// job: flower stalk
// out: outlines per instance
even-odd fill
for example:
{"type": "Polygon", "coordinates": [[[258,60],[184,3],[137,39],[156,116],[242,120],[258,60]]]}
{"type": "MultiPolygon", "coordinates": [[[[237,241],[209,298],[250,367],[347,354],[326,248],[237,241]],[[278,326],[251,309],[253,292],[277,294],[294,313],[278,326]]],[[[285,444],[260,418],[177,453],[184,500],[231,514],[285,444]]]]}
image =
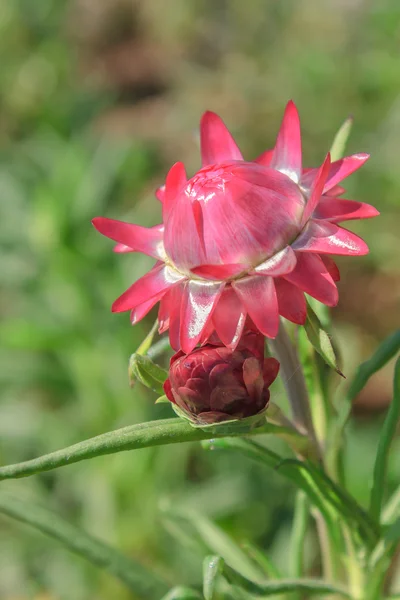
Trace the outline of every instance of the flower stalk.
{"type": "Polygon", "coordinates": [[[300,431],[308,434],[314,443],[319,458],[322,458],[322,452],[315,431],[312,419],[309,396],[301,364],[296,350],[287,332],[283,323],[281,322],[278,335],[274,340],[270,340],[270,345],[275,356],[280,362],[281,375],[291,408],[293,420],[296,426],[300,431]]]}

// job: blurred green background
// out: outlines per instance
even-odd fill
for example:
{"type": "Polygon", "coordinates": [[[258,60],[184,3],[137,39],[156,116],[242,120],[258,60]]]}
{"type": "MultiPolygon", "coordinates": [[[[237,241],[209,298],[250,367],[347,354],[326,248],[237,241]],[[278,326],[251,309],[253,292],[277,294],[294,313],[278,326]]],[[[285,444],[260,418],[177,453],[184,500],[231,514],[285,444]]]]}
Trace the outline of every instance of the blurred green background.
{"type": "MultiPolygon", "coordinates": [[[[370,152],[373,158],[348,182],[348,196],[374,204],[382,214],[378,219],[350,225],[370,244],[371,253],[367,257],[341,260],[340,304],[332,316],[347,376],[399,322],[400,294],[399,240],[400,212],[400,4],[398,0],[297,0],[289,1],[195,0],[15,0],[0,3],[0,312],[0,463],[5,464],[27,459],[117,427],[172,415],[169,405],[154,405],[154,397],[142,388],[128,388],[127,361],[148,330],[154,316],[132,328],[127,314],[111,315],[110,303],[152,263],[141,255],[114,256],[111,243],[94,232],[89,220],[97,214],[149,225],[159,222],[161,209],[153,194],[171,164],[184,159],[190,174],[200,165],[196,131],[202,111],[212,109],[222,116],[248,159],[273,145],[286,102],[294,98],[301,113],[305,164],[320,164],[340,124],[351,113],[356,119],[347,152],[370,152]]],[[[165,575],[172,584],[200,582],[204,546],[183,535],[167,515],[167,505],[196,507],[215,520],[239,542],[249,539],[267,549],[284,569],[292,514],[293,490],[268,472],[235,456],[204,454],[197,445],[180,445],[101,458],[29,479],[0,484],[23,498],[33,498],[165,575]]],[[[124,599],[130,597],[120,584],[29,528],[0,517],[0,598],[8,600],[39,599],[124,599]]],[[[347,462],[350,490],[365,505],[381,414],[391,397],[391,365],[374,377],[357,402],[349,438],[347,462]]],[[[399,477],[400,465],[394,459],[390,474],[393,485],[399,477]]],[[[319,562],[311,539],[309,563],[319,562]]]]}

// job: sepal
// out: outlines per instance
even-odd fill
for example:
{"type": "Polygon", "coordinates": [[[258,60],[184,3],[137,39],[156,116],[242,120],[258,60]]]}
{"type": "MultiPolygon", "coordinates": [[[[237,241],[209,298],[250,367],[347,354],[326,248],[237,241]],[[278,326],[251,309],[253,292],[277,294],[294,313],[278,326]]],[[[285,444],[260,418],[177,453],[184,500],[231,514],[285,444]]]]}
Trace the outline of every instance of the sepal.
{"type": "Polygon", "coordinates": [[[174,411],[176,415],[188,421],[193,428],[200,429],[207,432],[229,435],[236,434],[245,434],[258,427],[264,426],[266,423],[266,408],[255,415],[241,419],[226,420],[218,423],[210,423],[202,422],[201,418],[195,420],[193,416],[183,410],[175,404],[171,403],[174,411]]]}

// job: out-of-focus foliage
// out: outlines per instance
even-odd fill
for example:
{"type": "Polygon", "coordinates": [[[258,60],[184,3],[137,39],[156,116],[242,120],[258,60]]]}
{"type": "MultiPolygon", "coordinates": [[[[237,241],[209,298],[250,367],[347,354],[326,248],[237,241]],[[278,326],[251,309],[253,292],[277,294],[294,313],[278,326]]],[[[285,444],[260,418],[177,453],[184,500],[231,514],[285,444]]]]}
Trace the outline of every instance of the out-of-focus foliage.
{"type": "MultiPolygon", "coordinates": [[[[149,0],[17,0],[0,4],[0,312],[0,463],[20,461],[123,425],[172,415],[169,405],[153,405],[155,397],[139,386],[128,388],[128,359],[151,326],[151,319],[132,328],[127,315],[110,315],[111,301],[150,265],[142,255],[113,255],[110,244],[91,229],[90,219],[98,214],[148,225],[158,222],[160,207],[152,194],[173,162],[184,159],[190,173],[200,164],[195,135],[201,113],[208,108],[222,115],[249,159],[273,144],[286,101],[292,97],[299,107],[303,127],[305,160],[311,165],[320,163],[342,121],[351,113],[355,119],[347,152],[369,151],[373,158],[351,179],[348,196],[374,204],[383,216],[350,227],[365,237],[371,248],[370,256],[342,262],[341,304],[333,313],[344,373],[350,375],[378,342],[398,324],[400,299],[399,240],[400,172],[398,166],[400,142],[400,5],[397,0],[350,0],[233,1],[149,0]]],[[[218,521],[238,542],[247,540],[264,546],[284,570],[293,499],[286,484],[237,456],[204,454],[198,446],[182,445],[101,458],[28,480],[0,484],[13,492],[55,508],[64,516],[166,576],[174,584],[199,584],[206,547],[177,528],[163,507],[191,507],[218,521]]],[[[99,572],[37,534],[5,519],[0,519],[0,598],[126,599],[126,592],[109,576],[99,572]]],[[[351,491],[366,505],[377,440],[376,419],[353,419],[348,442],[348,479],[351,491]]],[[[390,367],[372,379],[357,403],[363,415],[380,410],[390,400],[390,367]]],[[[312,538],[307,562],[319,566],[312,538]]],[[[399,475],[399,464],[388,465],[393,486],[399,475]]]]}

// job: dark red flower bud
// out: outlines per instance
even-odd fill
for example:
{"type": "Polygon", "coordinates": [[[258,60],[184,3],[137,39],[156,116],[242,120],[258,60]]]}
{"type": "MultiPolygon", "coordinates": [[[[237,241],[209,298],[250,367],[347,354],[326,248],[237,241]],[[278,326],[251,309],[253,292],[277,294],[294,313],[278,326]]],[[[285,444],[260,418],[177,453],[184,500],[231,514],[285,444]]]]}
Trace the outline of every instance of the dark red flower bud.
{"type": "Polygon", "coordinates": [[[169,400],[179,407],[191,421],[201,424],[207,424],[249,417],[264,411],[268,403],[270,395],[269,388],[279,372],[279,362],[273,358],[264,358],[264,337],[257,333],[247,333],[234,351],[222,345],[207,345],[197,348],[187,355],[180,351],[171,358],[169,376],[164,385],[164,390],[169,400]]]}

